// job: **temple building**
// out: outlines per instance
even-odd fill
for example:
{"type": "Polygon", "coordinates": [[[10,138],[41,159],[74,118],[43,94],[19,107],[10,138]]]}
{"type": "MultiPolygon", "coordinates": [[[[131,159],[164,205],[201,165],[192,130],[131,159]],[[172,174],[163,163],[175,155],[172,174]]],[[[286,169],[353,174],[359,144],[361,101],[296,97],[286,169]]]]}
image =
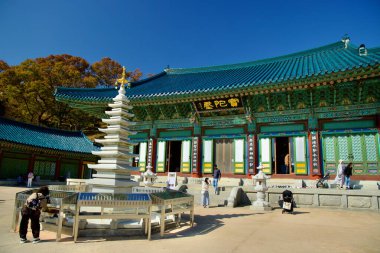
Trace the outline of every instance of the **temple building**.
{"type": "Polygon", "coordinates": [[[34,175],[42,180],[54,180],[63,179],[68,177],[77,178],[89,178],[92,172],[87,168],[87,164],[96,163],[97,156],[92,155],[90,151],[99,150],[81,131],[66,131],[36,126],[7,119],[0,117],[0,178],[5,179],[16,179],[18,176],[25,177],[29,171],[33,171],[34,175]]]}
{"type": "MultiPolygon", "coordinates": [[[[177,69],[168,68],[156,75],[140,81],[130,83],[130,88],[125,92],[133,107],[134,119],[137,123],[132,129],[139,133],[130,137],[140,144],[135,147],[135,153],[139,153],[139,158],[135,161],[143,172],[149,164],[153,172],[163,175],[169,172],[178,172],[181,176],[196,177],[210,176],[213,171],[213,165],[217,164],[224,177],[244,178],[256,173],[255,169],[260,163],[265,167],[262,171],[274,178],[314,178],[329,172],[335,174],[339,159],[343,159],[345,164],[352,162],[356,179],[369,180],[380,180],[380,152],[379,148],[380,108],[380,48],[367,48],[363,45],[354,46],[347,37],[335,43],[316,48],[279,57],[244,63],[197,68],[177,69]]],[[[65,88],[60,87],[56,91],[56,99],[101,118],[107,106],[117,94],[117,90],[112,88],[85,89],[65,88]]]]}

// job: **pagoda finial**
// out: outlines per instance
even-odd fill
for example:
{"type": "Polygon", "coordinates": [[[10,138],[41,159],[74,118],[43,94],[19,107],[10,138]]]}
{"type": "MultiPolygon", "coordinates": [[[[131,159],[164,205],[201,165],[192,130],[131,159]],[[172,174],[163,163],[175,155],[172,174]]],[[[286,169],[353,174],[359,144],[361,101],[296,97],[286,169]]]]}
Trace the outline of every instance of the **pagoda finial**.
{"type": "Polygon", "coordinates": [[[127,83],[129,88],[130,87],[130,83],[129,82],[126,78],[126,69],[123,65],[122,76],[122,77],[116,80],[115,85],[115,87],[116,89],[119,83],[124,88],[125,83],[126,85],[127,83]]]}
{"type": "Polygon", "coordinates": [[[345,48],[348,48],[348,45],[350,41],[350,36],[349,38],[348,34],[345,34],[342,38],[341,40],[344,44],[345,48]]]}

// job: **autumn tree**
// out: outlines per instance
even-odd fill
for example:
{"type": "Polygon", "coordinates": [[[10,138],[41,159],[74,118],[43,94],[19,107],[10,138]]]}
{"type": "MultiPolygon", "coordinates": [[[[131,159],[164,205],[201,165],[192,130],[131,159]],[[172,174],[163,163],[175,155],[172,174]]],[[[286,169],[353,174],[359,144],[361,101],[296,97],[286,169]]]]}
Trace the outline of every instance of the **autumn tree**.
{"type": "MultiPolygon", "coordinates": [[[[99,61],[92,64],[91,68],[97,80],[98,84],[99,85],[109,87],[109,86],[113,86],[115,83],[116,79],[121,77],[122,70],[122,66],[117,62],[111,59],[112,58],[105,57],[107,58],[104,58],[99,61]]],[[[141,70],[137,69],[133,71],[126,71],[126,75],[129,80],[134,81],[135,81],[139,80],[142,75],[141,70]]]]}
{"type": "Polygon", "coordinates": [[[8,69],[9,69],[9,65],[5,62],[6,61],[0,60],[0,73],[8,69]]]}
{"type": "MultiPolygon", "coordinates": [[[[2,81],[1,76],[0,77],[0,116],[4,116],[5,112],[6,102],[5,104],[6,96],[5,89],[5,85],[2,81]]],[[[9,69],[9,65],[5,62],[6,61],[0,60],[0,74],[6,70],[9,69]]]]}
{"type": "MultiPolygon", "coordinates": [[[[0,101],[5,109],[5,116],[25,122],[44,126],[71,129],[82,129],[88,126],[96,125],[99,120],[76,109],[70,108],[67,104],[56,101],[54,97],[55,88],[58,86],[74,88],[94,88],[100,85],[105,86],[113,85],[116,78],[119,78],[122,71],[121,65],[109,58],[105,58],[91,66],[87,61],[79,57],[64,54],[62,55],[51,55],[45,58],[29,59],[16,66],[9,67],[4,61],[0,61],[0,101]]],[[[142,75],[138,69],[133,72],[128,72],[127,75],[133,80],[137,80],[142,75]]]]}

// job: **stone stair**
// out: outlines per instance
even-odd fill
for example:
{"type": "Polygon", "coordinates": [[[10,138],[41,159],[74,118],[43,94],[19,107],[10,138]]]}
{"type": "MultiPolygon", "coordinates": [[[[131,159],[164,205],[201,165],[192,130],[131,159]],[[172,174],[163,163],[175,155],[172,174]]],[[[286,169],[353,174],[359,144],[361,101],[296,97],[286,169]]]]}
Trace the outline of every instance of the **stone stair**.
{"type": "MultiPolygon", "coordinates": [[[[222,206],[226,206],[229,195],[233,187],[227,186],[220,186],[216,194],[214,189],[211,185],[209,189],[210,201],[210,205],[211,207],[222,206]]],[[[201,185],[199,184],[190,184],[186,186],[188,186],[187,193],[194,195],[195,205],[201,205],[201,185]]]]}

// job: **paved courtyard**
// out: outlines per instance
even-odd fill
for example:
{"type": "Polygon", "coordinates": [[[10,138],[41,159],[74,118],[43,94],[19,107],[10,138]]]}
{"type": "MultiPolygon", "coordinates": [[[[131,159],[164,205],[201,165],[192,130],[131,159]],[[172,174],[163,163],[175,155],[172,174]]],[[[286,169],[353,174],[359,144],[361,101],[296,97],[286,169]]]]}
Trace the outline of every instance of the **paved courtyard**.
{"type": "MultiPolygon", "coordinates": [[[[246,207],[233,208],[223,207],[213,207],[206,209],[197,205],[195,211],[195,227],[191,229],[186,227],[168,232],[161,239],[158,233],[153,234],[151,241],[146,240],[146,237],[120,238],[88,238],[80,237],[77,243],[73,243],[72,237],[64,236],[61,242],[55,242],[55,232],[41,231],[42,242],[38,244],[19,244],[18,233],[10,232],[10,229],[15,193],[26,188],[0,186],[0,253],[18,252],[41,253],[47,252],[60,253],[89,252],[93,253],[100,252],[153,252],[157,253],[166,252],[195,252],[199,253],[208,252],[298,252],[306,253],[317,252],[380,252],[380,213],[367,211],[354,211],[330,209],[296,208],[295,215],[281,214],[281,209],[276,209],[270,212],[255,212],[246,207]]],[[[28,232],[29,240],[32,233],[28,232]]]]}

